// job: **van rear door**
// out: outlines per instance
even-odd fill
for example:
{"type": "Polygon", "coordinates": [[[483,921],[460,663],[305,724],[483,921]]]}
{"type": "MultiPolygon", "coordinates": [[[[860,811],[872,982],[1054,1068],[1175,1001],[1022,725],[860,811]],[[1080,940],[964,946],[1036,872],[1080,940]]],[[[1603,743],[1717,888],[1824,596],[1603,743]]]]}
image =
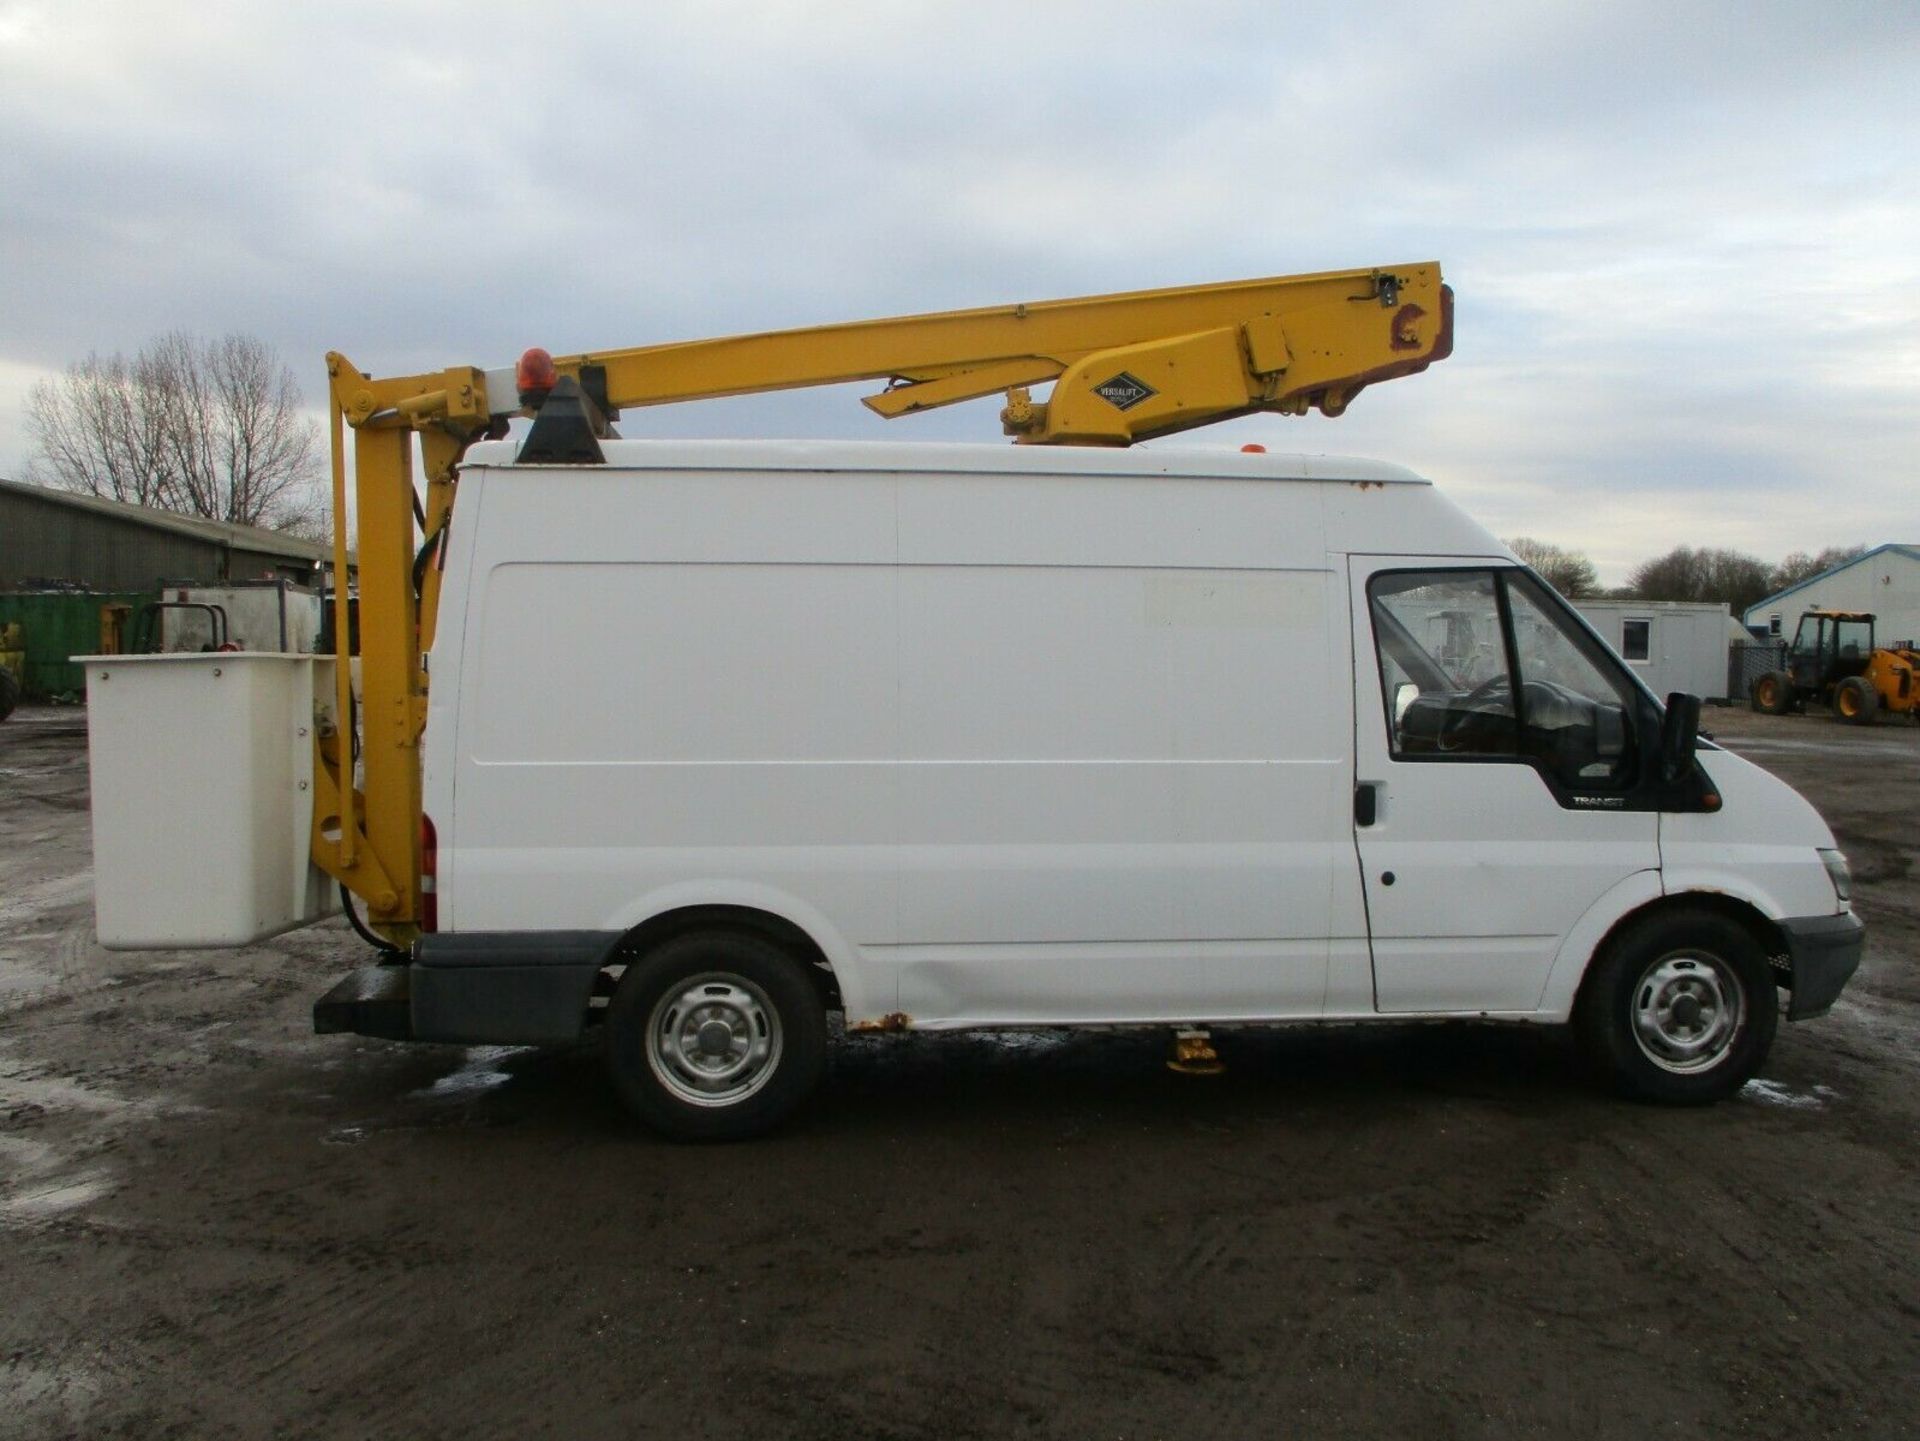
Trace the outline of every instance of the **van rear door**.
{"type": "Polygon", "coordinates": [[[1356,781],[1355,833],[1368,910],[1377,1010],[1384,1012],[1530,1012],[1538,1008],[1554,956],[1567,933],[1595,900],[1630,874],[1658,867],[1657,815],[1628,805],[1640,763],[1633,723],[1636,693],[1604,651],[1529,572],[1481,559],[1354,555],[1349,561],[1355,663],[1356,781]]]}

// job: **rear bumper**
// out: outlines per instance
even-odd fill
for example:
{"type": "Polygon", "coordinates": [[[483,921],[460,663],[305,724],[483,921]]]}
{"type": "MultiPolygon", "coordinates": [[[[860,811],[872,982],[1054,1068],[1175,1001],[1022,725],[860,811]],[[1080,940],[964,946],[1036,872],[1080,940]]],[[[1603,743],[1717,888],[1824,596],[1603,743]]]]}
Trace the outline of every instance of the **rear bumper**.
{"type": "Polygon", "coordinates": [[[412,1039],[408,967],[402,963],[363,968],[347,975],[314,1004],[313,1026],[317,1034],[346,1033],[395,1040],[412,1039]]]}
{"type": "Polygon", "coordinates": [[[370,967],[347,976],[314,1005],[314,1027],[317,1033],[352,1033],[387,1039],[474,1044],[567,1044],[581,1036],[596,979],[619,938],[618,933],[579,931],[429,935],[418,939],[408,964],[370,967]]]}
{"type": "Polygon", "coordinates": [[[1792,978],[1788,1020],[1797,1021],[1825,1015],[1857,969],[1865,949],[1865,925],[1856,914],[1849,914],[1787,919],[1778,923],[1788,942],[1792,978]]]}

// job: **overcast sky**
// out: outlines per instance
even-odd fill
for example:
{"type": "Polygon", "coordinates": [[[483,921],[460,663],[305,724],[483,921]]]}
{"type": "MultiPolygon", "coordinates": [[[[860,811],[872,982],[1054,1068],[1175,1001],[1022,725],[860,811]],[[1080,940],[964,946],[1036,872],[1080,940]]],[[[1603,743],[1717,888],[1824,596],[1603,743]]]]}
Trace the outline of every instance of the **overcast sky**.
{"type": "MultiPolygon", "coordinates": [[[[1343,419],[1261,417],[1172,441],[1376,455],[1427,472],[1494,530],[1586,549],[1609,581],[1676,543],[1728,545],[1762,554],[1920,537],[1920,5],[1902,1],[1405,4],[884,3],[258,4],[0,1],[0,475],[24,475],[32,456],[22,408],[31,383],[92,352],[131,351],[165,329],[259,334],[293,366],[317,411],[328,348],[377,374],[510,360],[530,343],[573,351],[907,312],[1437,258],[1459,298],[1456,357],[1421,376],[1368,391],[1343,419]]],[[[998,439],[997,401],[885,424],[835,390],[627,413],[623,433],[998,439]]]]}

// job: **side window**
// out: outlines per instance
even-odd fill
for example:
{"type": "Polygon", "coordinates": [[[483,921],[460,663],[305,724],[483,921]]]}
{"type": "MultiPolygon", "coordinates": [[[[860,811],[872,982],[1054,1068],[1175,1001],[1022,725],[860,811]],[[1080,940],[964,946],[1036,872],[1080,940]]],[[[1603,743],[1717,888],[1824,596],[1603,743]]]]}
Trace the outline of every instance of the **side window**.
{"type": "Polygon", "coordinates": [[[1622,678],[1601,667],[1591,640],[1569,622],[1562,606],[1551,604],[1527,577],[1516,575],[1508,581],[1507,592],[1521,680],[1520,708],[1524,749],[1571,788],[1609,787],[1628,779],[1631,757],[1630,694],[1622,678]]]}
{"type": "Polygon", "coordinates": [[[1518,752],[1516,719],[1496,582],[1491,571],[1384,573],[1371,580],[1369,592],[1392,750],[1396,756],[1515,756],[1518,752]]]}
{"type": "Polygon", "coordinates": [[[1625,619],[1623,624],[1621,657],[1630,662],[1643,662],[1649,660],[1651,622],[1647,619],[1625,619]]]}
{"type": "Polygon", "coordinates": [[[1377,574],[1368,587],[1391,749],[1396,758],[1529,758],[1571,789],[1609,789],[1632,776],[1632,687],[1599,645],[1522,572],[1439,571],[1377,574]]]}

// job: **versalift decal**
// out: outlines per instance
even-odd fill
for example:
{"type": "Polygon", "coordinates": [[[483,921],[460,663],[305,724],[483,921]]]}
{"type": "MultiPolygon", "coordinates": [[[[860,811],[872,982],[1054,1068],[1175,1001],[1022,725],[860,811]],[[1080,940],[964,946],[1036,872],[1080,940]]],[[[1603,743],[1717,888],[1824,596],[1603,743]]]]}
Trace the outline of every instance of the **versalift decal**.
{"type": "Polygon", "coordinates": [[[1093,388],[1093,392],[1123,412],[1129,410],[1158,393],[1144,382],[1130,373],[1124,371],[1093,388]]]}

